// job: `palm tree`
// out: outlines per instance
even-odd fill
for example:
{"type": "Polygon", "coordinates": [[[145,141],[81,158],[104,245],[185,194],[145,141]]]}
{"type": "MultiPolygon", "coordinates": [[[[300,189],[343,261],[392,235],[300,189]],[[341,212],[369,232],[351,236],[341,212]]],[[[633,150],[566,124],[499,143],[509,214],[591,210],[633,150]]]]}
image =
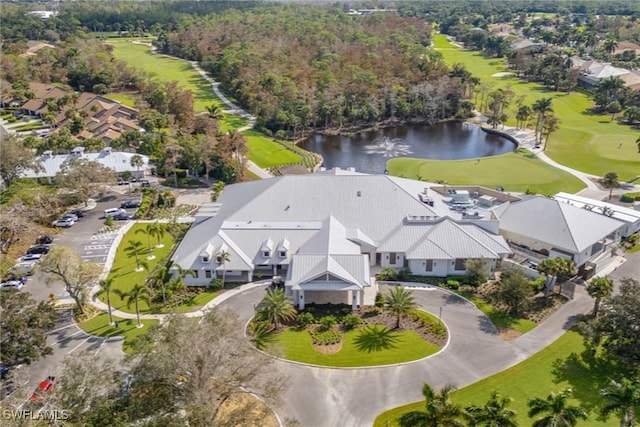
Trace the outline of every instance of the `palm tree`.
{"type": "Polygon", "coordinates": [[[516,114],[516,118],[518,122],[518,128],[525,128],[525,124],[529,119],[531,115],[531,107],[530,107],[526,105],[521,105],[518,109],[517,113],[516,114]]]}
{"type": "Polygon", "coordinates": [[[402,287],[398,286],[390,289],[388,293],[385,297],[385,307],[390,311],[396,315],[396,329],[400,328],[400,320],[402,315],[406,314],[417,307],[417,305],[413,297],[411,292],[402,287]]]}
{"type": "Polygon", "coordinates": [[[141,266],[142,264],[139,257],[144,249],[143,247],[143,243],[139,241],[129,240],[128,242],[129,244],[124,250],[129,257],[134,256],[136,263],[136,272],[142,271],[141,266]]]}
{"type": "Polygon", "coordinates": [[[535,130],[536,141],[538,141],[539,136],[542,132],[544,125],[545,114],[553,112],[552,105],[552,98],[541,98],[534,102],[532,109],[537,115],[535,130]]]}
{"type": "Polygon", "coordinates": [[[156,220],[156,221],[147,225],[148,233],[153,237],[157,237],[157,244],[154,246],[157,248],[161,248],[165,246],[161,242],[161,241],[165,234],[165,227],[156,220]]]}
{"type": "Polygon", "coordinates": [[[224,117],[221,109],[219,105],[213,104],[205,107],[209,115],[209,117],[218,120],[224,117]]]}
{"type": "MultiPolygon", "coordinates": [[[[547,297],[549,293],[553,288],[558,276],[570,276],[574,274],[576,269],[575,263],[571,260],[563,258],[546,258],[539,262],[537,269],[537,271],[547,276],[547,283],[545,286],[545,297],[547,297]]],[[[563,289],[560,286],[560,295],[563,289]]]]}
{"type": "Polygon", "coordinates": [[[112,308],[110,299],[110,295],[112,290],[111,287],[113,283],[113,276],[99,282],[100,289],[96,295],[106,294],[108,308],[109,318],[109,324],[112,325],[114,324],[112,316],[112,308]]]}
{"type": "MultiPolygon", "coordinates": [[[[143,234],[147,237],[148,243],[148,252],[152,252],[150,227],[152,223],[147,223],[145,227],[146,228],[137,229],[134,234],[143,234]]],[[[153,258],[149,258],[147,259],[151,259],[153,258]]]]}
{"type": "Polygon", "coordinates": [[[595,318],[598,314],[600,303],[603,298],[607,298],[612,295],[613,289],[613,280],[609,278],[605,277],[596,277],[587,283],[586,289],[590,296],[596,299],[595,300],[593,312],[592,316],[595,318]]]}
{"type": "Polygon", "coordinates": [[[131,304],[134,303],[136,312],[137,320],[137,327],[140,328],[143,326],[140,321],[139,304],[139,299],[143,299],[150,305],[150,300],[151,294],[150,290],[147,286],[139,284],[135,284],[133,288],[129,292],[124,292],[118,289],[114,289],[113,292],[120,297],[121,300],[127,300],[126,303],[127,308],[130,308],[131,304]]]}
{"type": "Polygon", "coordinates": [[[461,427],[464,425],[456,419],[463,413],[460,407],[452,402],[448,395],[455,389],[451,386],[446,386],[437,394],[432,387],[425,383],[423,387],[422,393],[425,399],[426,407],[424,411],[414,411],[406,413],[400,418],[399,423],[401,427],[461,427]]]}
{"type": "Polygon", "coordinates": [[[297,312],[293,304],[287,299],[284,290],[269,290],[256,311],[260,319],[268,321],[277,328],[281,322],[291,320],[295,317],[297,312]]]}
{"type": "Polygon", "coordinates": [[[636,140],[637,147],[638,149],[638,153],[640,153],[640,138],[639,136],[636,140]]]}
{"type": "Polygon", "coordinates": [[[131,166],[136,168],[139,172],[140,166],[141,168],[144,164],[144,162],[143,157],[137,154],[135,154],[131,157],[130,162],[131,166]]]}
{"type": "Polygon", "coordinates": [[[480,426],[491,427],[517,427],[518,425],[515,419],[517,415],[516,411],[506,408],[513,399],[501,396],[498,392],[493,391],[488,402],[483,407],[471,406],[465,408],[466,415],[464,416],[468,419],[470,427],[480,426]]]}
{"type": "Polygon", "coordinates": [[[617,48],[618,44],[617,40],[613,38],[607,38],[603,43],[603,47],[609,58],[610,59],[612,55],[616,48],[617,48]]]}
{"type": "Polygon", "coordinates": [[[608,172],[604,175],[602,183],[604,187],[609,189],[610,190],[609,197],[609,201],[612,197],[612,189],[618,187],[619,183],[618,180],[618,176],[616,172],[608,172]]]}
{"type": "Polygon", "coordinates": [[[220,251],[217,256],[217,261],[218,263],[223,265],[223,273],[222,284],[222,288],[224,288],[225,281],[226,275],[226,263],[230,261],[231,260],[230,255],[230,253],[224,250],[220,251]]]}
{"type": "Polygon", "coordinates": [[[529,400],[528,405],[530,409],[528,414],[530,418],[543,414],[543,416],[534,421],[532,427],[572,427],[576,425],[579,419],[586,420],[588,415],[585,410],[577,406],[573,406],[569,405],[568,400],[573,392],[569,388],[557,393],[551,392],[546,399],[536,398],[529,400]]]}
{"type": "Polygon", "coordinates": [[[620,427],[632,427],[636,425],[635,413],[636,409],[640,407],[640,383],[638,380],[632,381],[624,377],[620,382],[612,381],[609,386],[601,390],[600,394],[606,400],[606,404],[601,409],[602,414],[606,416],[613,412],[620,416],[620,427]]]}

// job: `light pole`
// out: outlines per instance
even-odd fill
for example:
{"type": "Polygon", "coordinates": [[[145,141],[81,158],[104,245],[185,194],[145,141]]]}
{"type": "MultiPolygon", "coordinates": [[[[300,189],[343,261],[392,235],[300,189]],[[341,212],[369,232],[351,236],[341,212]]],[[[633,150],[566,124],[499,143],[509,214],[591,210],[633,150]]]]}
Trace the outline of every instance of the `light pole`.
{"type": "Polygon", "coordinates": [[[441,321],[443,306],[440,306],[439,309],[439,316],[438,318],[440,323],[442,323],[442,319],[441,321]]]}

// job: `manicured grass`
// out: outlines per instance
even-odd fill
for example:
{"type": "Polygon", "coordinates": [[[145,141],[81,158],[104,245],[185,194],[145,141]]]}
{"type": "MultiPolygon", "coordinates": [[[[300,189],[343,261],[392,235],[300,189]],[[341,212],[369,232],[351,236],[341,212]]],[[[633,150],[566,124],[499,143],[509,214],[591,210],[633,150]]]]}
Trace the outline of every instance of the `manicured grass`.
{"type": "Polygon", "coordinates": [[[637,244],[628,249],[627,250],[628,253],[634,253],[640,251],[640,244],[637,244]]]}
{"type": "MultiPolygon", "coordinates": [[[[148,244],[147,237],[142,233],[135,234],[136,230],[144,229],[146,225],[140,223],[133,225],[123,238],[117,250],[116,256],[109,276],[114,279],[111,289],[117,289],[126,292],[132,289],[135,284],[143,284],[150,271],[152,271],[156,265],[170,254],[174,241],[170,234],[166,231],[161,241],[165,246],[161,248],[154,247],[158,240],[154,238],[150,239],[153,249],[151,253],[156,257],[152,260],[146,260],[148,253],[146,249],[148,244]],[[140,272],[136,272],[136,262],[134,257],[129,257],[124,250],[128,245],[130,240],[139,240],[145,245],[145,251],[139,258],[148,263],[148,270],[143,270],[140,272]]],[[[135,313],[135,305],[133,304],[128,309],[125,301],[121,301],[120,298],[111,293],[111,303],[114,308],[129,313],[135,313]]],[[[139,300],[140,313],[158,313],[159,309],[151,309],[145,300],[139,300]]],[[[106,303],[106,295],[100,295],[100,300],[106,303]]]]}
{"type": "MultiPolygon", "coordinates": [[[[610,171],[616,171],[622,181],[630,180],[639,175],[640,167],[640,159],[635,142],[638,133],[628,126],[615,121],[611,124],[609,115],[599,115],[591,114],[589,109],[594,105],[589,95],[580,91],[573,92],[569,94],[552,92],[539,84],[526,82],[513,76],[492,77],[495,73],[507,71],[505,58],[488,58],[478,52],[452,49],[444,35],[434,35],[434,43],[436,47],[445,47],[439,51],[448,64],[461,63],[484,83],[494,84],[493,89],[510,87],[516,97],[523,96],[525,104],[529,105],[543,97],[551,97],[553,101],[553,109],[561,121],[559,130],[552,135],[545,151],[553,160],[575,169],[601,176],[610,171]]],[[[510,112],[511,119],[507,124],[514,125],[515,105],[510,112]]]]}
{"type": "Polygon", "coordinates": [[[221,293],[221,291],[209,292],[210,291],[205,291],[195,295],[190,301],[178,307],[176,311],[179,313],[187,313],[196,311],[202,308],[206,304],[221,293]]]}
{"type": "Polygon", "coordinates": [[[358,336],[360,330],[353,330],[345,333],[341,350],[334,354],[328,355],[317,352],[314,347],[309,332],[305,330],[295,330],[291,328],[275,335],[274,348],[278,350],[282,349],[282,353],[286,359],[306,363],[325,366],[342,367],[374,366],[405,362],[420,359],[435,353],[441,349],[437,345],[426,342],[415,331],[406,331],[398,334],[398,340],[395,348],[391,348],[370,352],[358,350],[354,343],[354,339],[358,336]]]}
{"type": "Polygon", "coordinates": [[[150,327],[158,323],[158,320],[140,320],[144,326],[140,328],[136,327],[137,323],[137,319],[123,319],[113,315],[114,322],[118,322],[118,327],[116,330],[115,325],[109,325],[109,316],[106,311],[80,324],[80,327],[86,332],[92,335],[103,337],[107,337],[124,336],[123,351],[128,354],[132,352],[133,348],[132,344],[136,337],[147,333],[150,327]]]}
{"type": "Polygon", "coordinates": [[[529,332],[537,326],[536,323],[527,319],[521,319],[515,318],[504,312],[499,310],[492,305],[484,301],[466,294],[462,294],[466,298],[472,301],[476,306],[480,310],[489,317],[493,324],[498,328],[507,328],[517,330],[523,334],[529,332]]]}
{"type": "Polygon", "coordinates": [[[118,102],[119,102],[126,106],[134,107],[135,105],[135,95],[131,93],[111,93],[104,96],[107,98],[118,102]]]}
{"type": "MultiPolygon", "coordinates": [[[[523,426],[532,424],[527,415],[528,410],[527,401],[535,396],[544,398],[552,391],[557,391],[569,387],[573,389],[573,403],[581,405],[589,411],[589,419],[578,424],[584,427],[594,427],[619,425],[614,416],[607,421],[598,419],[598,408],[603,403],[598,392],[612,380],[624,372],[624,368],[601,358],[594,359],[590,352],[585,348],[583,339],[577,332],[569,331],[548,347],[524,361],[502,372],[452,393],[453,401],[464,406],[485,404],[493,390],[514,399],[510,407],[518,412],[517,422],[523,426]]],[[[424,409],[424,400],[384,412],[375,419],[374,427],[398,426],[398,418],[406,412],[424,409]]]]}
{"type": "Polygon", "coordinates": [[[194,97],[194,110],[199,111],[205,111],[207,106],[214,104],[222,109],[227,108],[213,92],[211,86],[187,61],[162,55],[152,54],[149,46],[131,43],[130,39],[110,39],[106,42],[114,47],[113,53],[116,59],[125,61],[131,66],[145,70],[151,75],[161,80],[168,81],[179,81],[182,87],[191,91],[194,97]]]}
{"type": "Polygon", "coordinates": [[[225,133],[231,130],[237,129],[248,125],[249,121],[248,119],[233,114],[223,113],[224,118],[220,123],[220,130],[225,133]]]}
{"type": "Polygon", "coordinates": [[[387,164],[387,169],[391,175],[400,176],[434,182],[440,180],[459,185],[476,184],[491,188],[503,186],[506,191],[524,192],[528,189],[540,194],[549,195],[562,191],[574,193],[585,187],[582,182],[568,173],[555,168],[538,159],[531,152],[522,149],[503,155],[484,158],[479,162],[475,159],[456,160],[450,161],[409,158],[399,158],[391,159],[387,164]]]}
{"type": "Polygon", "coordinates": [[[301,158],[297,154],[274,142],[269,138],[254,130],[250,129],[242,133],[246,139],[249,150],[246,156],[262,168],[268,168],[293,163],[301,163],[301,158]]]}

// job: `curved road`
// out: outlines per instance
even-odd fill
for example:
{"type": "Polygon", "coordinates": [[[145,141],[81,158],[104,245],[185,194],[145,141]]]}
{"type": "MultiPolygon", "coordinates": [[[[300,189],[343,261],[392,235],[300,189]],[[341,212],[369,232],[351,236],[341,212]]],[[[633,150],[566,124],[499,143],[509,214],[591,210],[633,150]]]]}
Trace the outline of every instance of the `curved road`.
{"type": "MultiPolygon", "coordinates": [[[[442,319],[450,329],[450,342],[441,352],[424,360],[393,366],[352,369],[315,367],[279,360],[274,362],[278,369],[289,377],[290,387],[283,398],[283,406],[275,409],[282,419],[291,418],[297,419],[302,426],[348,426],[371,425],[377,415],[385,410],[422,399],[421,391],[423,382],[427,382],[437,389],[448,384],[462,387],[501,371],[525,359],[553,342],[571,326],[578,315],[590,311],[593,302],[583,289],[578,288],[574,299],[566,304],[542,324],[529,333],[511,342],[503,341],[489,319],[470,303],[439,288],[412,291],[419,305],[431,313],[439,313],[442,306],[442,319]]],[[[234,295],[219,305],[220,310],[230,310],[240,315],[240,324],[244,325],[254,313],[254,305],[258,303],[264,294],[264,287],[259,287],[234,295]]]]}

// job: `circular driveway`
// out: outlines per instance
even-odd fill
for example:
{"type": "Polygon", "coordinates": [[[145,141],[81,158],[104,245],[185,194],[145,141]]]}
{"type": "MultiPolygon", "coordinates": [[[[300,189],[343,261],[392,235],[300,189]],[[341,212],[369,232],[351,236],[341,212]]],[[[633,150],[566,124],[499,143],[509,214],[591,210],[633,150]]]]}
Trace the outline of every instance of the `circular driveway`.
{"type": "MultiPolygon", "coordinates": [[[[529,346],[521,347],[502,340],[493,324],[470,302],[439,288],[412,289],[416,302],[424,309],[437,316],[442,309],[442,319],[450,330],[450,341],[442,351],[425,359],[400,365],[352,369],[315,367],[279,360],[274,361],[281,372],[289,378],[290,386],[283,398],[283,406],[276,409],[281,419],[295,418],[304,426],[371,425],[376,416],[385,410],[422,399],[422,383],[427,382],[437,389],[447,384],[462,387],[498,372],[526,358],[530,350],[529,346]]],[[[264,294],[264,288],[255,288],[229,298],[218,306],[222,310],[227,309],[237,313],[240,318],[239,325],[244,325],[254,313],[254,305],[258,303],[264,294]]]]}

